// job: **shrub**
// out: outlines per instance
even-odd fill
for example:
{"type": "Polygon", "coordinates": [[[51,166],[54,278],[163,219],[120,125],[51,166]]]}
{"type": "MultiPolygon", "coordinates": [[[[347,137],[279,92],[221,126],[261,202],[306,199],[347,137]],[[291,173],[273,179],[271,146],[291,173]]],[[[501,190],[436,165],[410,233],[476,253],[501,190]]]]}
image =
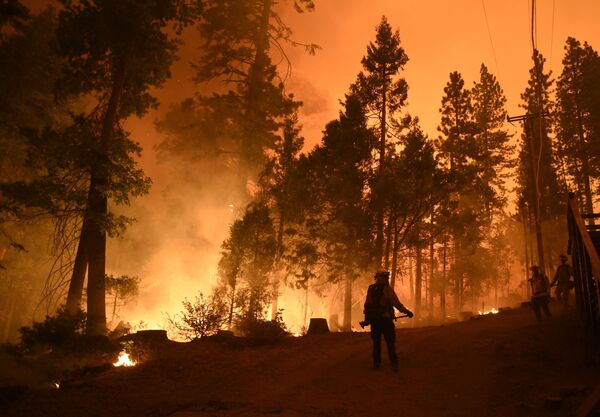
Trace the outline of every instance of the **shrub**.
{"type": "Polygon", "coordinates": [[[194,303],[186,299],[182,302],[183,306],[183,310],[174,317],[168,317],[168,321],[170,326],[175,329],[180,336],[187,340],[191,340],[214,335],[221,329],[225,322],[227,317],[227,306],[219,291],[213,290],[212,294],[206,298],[202,292],[195,297],[194,303]]]}
{"type": "Polygon", "coordinates": [[[55,349],[63,349],[67,350],[80,345],[84,337],[86,322],[86,314],[80,310],[74,314],[69,314],[63,307],[57,311],[56,316],[47,316],[43,322],[34,322],[30,328],[25,326],[20,328],[21,338],[21,348],[28,353],[46,348],[55,349]]]}
{"type": "Polygon", "coordinates": [[[259,344],[272,344],[280,341],[289,334],[283,321],[281,311],[280,309],[275,320],[267,320],[252,318],[253,317],[241,319],[238,324],[239,329],[252,343],[259,344]]]}

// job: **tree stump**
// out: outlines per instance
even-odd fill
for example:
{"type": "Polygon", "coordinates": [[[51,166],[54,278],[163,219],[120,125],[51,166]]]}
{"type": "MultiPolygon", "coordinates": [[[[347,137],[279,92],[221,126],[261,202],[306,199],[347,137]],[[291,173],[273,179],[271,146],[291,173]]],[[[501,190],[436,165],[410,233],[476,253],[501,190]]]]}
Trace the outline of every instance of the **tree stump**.
{"type": "Polygon", "coordinates": [[[149,343],[160,343],[168,341],[167,333],[166,330],[140,330],[133,335],[133,339],[137,341],[144,343],[148,342],[149,343]]]}
{"type": "Polygon", "coordinates": [[[309,327],[306,334],[309,335],[320,334],[324,334],[329,333],[329,329],[328,327],[327,320],[324,318],[311,318],[310,320],[309,327]]]}
{"type": "Polygon", "coordinates": [[[145,345],[159,345],[169,341],[166,330],[140,330],[138,332],[121,337],[119,340],[124,342],[131,341],[136,344],[145,345]]]}

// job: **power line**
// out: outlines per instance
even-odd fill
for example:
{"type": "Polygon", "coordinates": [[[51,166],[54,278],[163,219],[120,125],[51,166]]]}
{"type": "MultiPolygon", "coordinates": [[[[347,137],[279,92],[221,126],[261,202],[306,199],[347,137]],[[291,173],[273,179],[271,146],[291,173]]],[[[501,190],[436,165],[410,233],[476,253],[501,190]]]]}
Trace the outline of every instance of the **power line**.
{"type": "Polygon", "coordinates": [[[549,60],[549,68],[552,69],[553,48],[554,39],[555,25],[555,18],[556,0],[553,0],[552,9],[552,14],[551,35],[550,51],[549,60]]]}
{"type": "Polygon", "coordinates": [[[542,121],[543,119],[543,108],[541,88],[542,88],[543,76],[541,68],[541,54],[537,54],[538,59],[536,62],[537,40],[537,17],[536,0],[532,0],[531,5],[531,35],[534,63],[535,71],[537,79],[537,104],[539,115],[539,151],[536,170],[536,175],[538,179],[536,182],[536,198],[540,198],[541,193],[539,187],[539,177],[541,164],[543,141],[542,137],[543,133],[542,121]]]}
{"type": "Polygon", "coordinates": [[[485,4],[485,0],[481,0],[484,15],[488,34],[491,47],[498,77],[498,78],[501,84],[502,81],[499,66],[495,49],[491,32],[489,23],[485,4]]]}
{"type": "MultiPolygon", "coordinates": [[[[531,0],[528,0],[527,3],[527,8],[528,26],[530,26],[531,26],[531,12],[532,8],[531,4],[531,0]]],[[[532,28],[528,27],[529,31],[530,33],[532,28]]],[[[532,46],[533,48],[533,45],[532,46]]]]}
{"type": "Polygon", "coordinates": [[[531,37],[532,49],[535,51],[537,48],[537,35],[536,8],[536,0],[532,0],[531,5],[531,37]]]}

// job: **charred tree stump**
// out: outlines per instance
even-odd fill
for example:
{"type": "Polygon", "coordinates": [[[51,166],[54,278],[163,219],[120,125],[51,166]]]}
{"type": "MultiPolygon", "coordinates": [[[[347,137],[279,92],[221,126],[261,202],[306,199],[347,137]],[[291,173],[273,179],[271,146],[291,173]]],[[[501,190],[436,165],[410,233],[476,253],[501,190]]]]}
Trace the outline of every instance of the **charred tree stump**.
{"type": "Polygon", "coordinates": [[[147,344],[158,344],[163,343],[169,341],[166,330],[141,330],[131,335],[125,336],[125,340],[130,340],[136,343],[147,344]]]}
{"type": "Polygon", "coordinates": [[[308,335],[323,334],[329,333],[329,329],[328,327],[327,320],[324,318],[311,318],[310,321],[309,327],[306,334],[308,335]]]}

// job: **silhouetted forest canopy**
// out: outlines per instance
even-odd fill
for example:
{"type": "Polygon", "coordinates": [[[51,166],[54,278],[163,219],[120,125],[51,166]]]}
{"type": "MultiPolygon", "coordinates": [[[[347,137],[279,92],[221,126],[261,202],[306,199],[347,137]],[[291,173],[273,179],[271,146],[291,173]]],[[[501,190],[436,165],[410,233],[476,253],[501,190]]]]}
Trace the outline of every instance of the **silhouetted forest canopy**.
{"type": "Polygon", "coordinates": [[[85,314],[79,333],[102,336],[120,326],[144,328],[140,320],[168,329],[171,336],[192,340],[228,330],[243,334],[279,335],[278,331],[305,332],[311,317],[327,317],[331,330],[358,331],[364,298],[375,271],[390,270],[390,283],[421,325],[457,321],[461,312],[513,306],[529,298],[528,268],[537,263],[550,275],[567,249],[567,194],[572,191],[582,211],[593,214],[600,192],[600,55],[585,39],[566,38],[560,70],[552,74],[546,57],[536,49],[532,51],[529,78],[519,97],[511,97],[531,119],[508,123],[507,98],[493,63],[481,63],[477,77],[470,79],[440,60],[436,65],[448,74],[446,84],[429,107],[438,119],[436,132],[429,132],[408,106],[414,94],[407,71],[418,66],[395,18],[383,15],[369,37],[362,40],[355,78],[349,81],[335,118],[319,126],[320,136],[307,138],[303,125],[309,122],[308,105],[294,94],[295,60],[313,60],[329,53],[318,37],[298,40],[289,22],[309,16],[321,2],[309,0],[63,0],[46,2],[44,8],[29,8],[17,0],[0,0],[0,342],[19,342],[20,328],[56,316],[85,314]],[[173,102],[160,99],[177,82],[171,74],[175,65],[186,67],[190,87],[173,102]],[[158,161],[149,170],[140,162],[150,151],[158,161]],[[543,259],[535,248],[542,235],[543,259]]]}

